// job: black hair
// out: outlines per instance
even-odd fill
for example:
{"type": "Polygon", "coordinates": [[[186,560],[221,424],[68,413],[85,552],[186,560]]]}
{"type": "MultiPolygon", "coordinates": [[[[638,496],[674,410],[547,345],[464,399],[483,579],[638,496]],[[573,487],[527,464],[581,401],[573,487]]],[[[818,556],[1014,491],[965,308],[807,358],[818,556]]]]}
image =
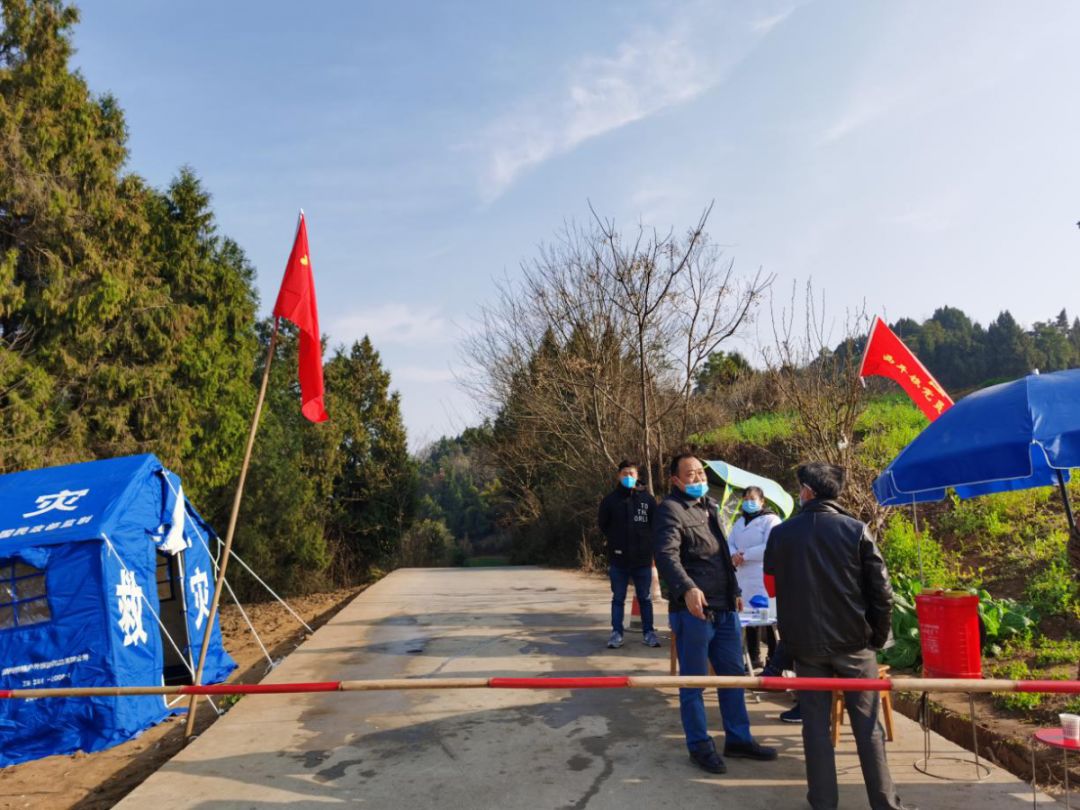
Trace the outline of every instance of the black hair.
{"type": "Polygon", "coordinates": [[[690,458],[697,458],[693,453],[680,453],[673,457],[669,466],[669,472],[672,477],[678,477],[679,467],[682,460],[690,458]]]}
{"type": "Polygon", "coordinates": [[[807,486],[814,492],[816,497],[826,499],[836,499],[840,494],[846,482],[846,470],[843,466],[831,464],[824,462],[811,462],[798,466],[797,479],[801,485],[807,486]]]}
{"type": "Polygon", "coordinates": [[[633,468],[636,470],[640,470],[640,467],[638,463],[634,461],[625,459],[620,461],[617,469],[621,471],[628,468],[633,468]]]}
{"type": "Polygon", "coordinates": [[[762,501],[766,500],[763,490],[757,486],[749,486],[744,489],[742,494],[744,498],[751,495],[757,495],[762,501]]]}

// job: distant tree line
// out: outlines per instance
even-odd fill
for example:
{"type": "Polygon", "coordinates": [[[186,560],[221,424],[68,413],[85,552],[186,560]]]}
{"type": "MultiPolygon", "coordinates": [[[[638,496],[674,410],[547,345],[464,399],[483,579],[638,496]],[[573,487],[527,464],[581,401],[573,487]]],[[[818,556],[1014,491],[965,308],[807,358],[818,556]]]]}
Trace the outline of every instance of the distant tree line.
{"type": "MultiPolygon", "coordinates": [[[[134,453],[153,452],[183,477],[188,493],[215,526],[224,527],[267,346],[269,324],[258,322],[253,269],[239,244],[218,231],[208,193],[192,170],[185,167],[165,190],[154,188],[125,168],[127,129],[120,106],[112,96],[93,94],[80,74],[69,67],[77,10],[59,0],[3,0],[0,36],[0,473],[134,453]]],[[[278,347],[237,539],[237,551],[273,584],[288,592],[356,581],[373,567],[393,564],[400,536],[412,520],[416,502],[416,469],[408,455],[399,402],[376,350],[367,339],[331,353],[325,368],[331,422],[316,426],[301,418],[296,380],[296,335],[286,327],[278,347]]]]}
{"type": "MultiPolygon", "coordinates": [[[[958,308],[945,306],[937,309],[931,317],[921,321],[902,317],[889,325],[944,386],[953,393],[964,392],[996,382],[1011,380],[1035,371],[1048,372],[1080,367],[1080,317],[1070,318],[1064,307],[1055,317],[1023,327],[1007,309],[1003,311],[985,328],[958,308]]],[[[735,351],[730,353],[716,352],[708,358],[695,380],[695,395],[709,396],[758,371],[742,353],[735,351]]],[[[867,338],[861,334],[834,347],[834,353],[842,355],[849,350],[861,355],[867,338]]]]}
{"type": "Polygon", "coordinates": [[[958,308],[941,307],[928,319],[920,323],[909,318],[902,318],[892,325],[897,333],[948,390],[957,392],[969,390],[991,382],[1010,380],[1038,370],[1044,372],[1080,367],[1080,318],[1070,319],[1064,307],[1055,317],[1036,322],[1026,329],[1005,309],[985,328],[958,308]]]}
{"type": "MultiPolygon", "coordinates": [[[[864,390],[856,374],[871,323],[866,311],[850,315],[838,344],[809,285],[804,298],[771,313],[773,336],[751,356],[723,344],[753,319],[764,283],[760,276],[740,279],[710,251],[690,252],[693,278],[723,272],[723,295],[701,311],[719,311],[726,324],[704,357],[683,352],[695,343],[679,328],[701,316],[679,319],[690,299],[682,292],[656,296],[655,320],[637,342],[633,306],[619,307],[618,298],[657,274],[657,260],[685,254],[687,244],[709,245],[701,222],[681,241],[668,236],[661,251],[654,244],[666,238],[647,231],[621,236],[602,223],[593,228],[567,230],[522,269],[523,280],[503,287],[499,303],[484,310],[481,330],[468,349],[479,373],[474,390],[491,405],[490,423],[472,456],[487,465],[499,482],[496,496],[483,502],[493,521],[510,535],[516,559],[533,562],[592,564],[600,544],[595,525],[595,503],[611,482],[616,456],[637,459],[659,493],[667,491],[664,460],[680,450],[718,451],[698,438],[760,414],[774,419],[766,427],[784,434],[771,453],[758,446],[744,461],[786,482],[800,458],[820,458],[848,466],[852,476],[847,500],[860,515],[876,525],[885,517],[869,488],[895,441],[919,429],[904,422],[887,437],[876,435],[867,407],[879,396],[895,391],[886,381],[872,381],[864,390]],[[611,284],[613,266],[634,280],[626,284],[611,284]]],[[[985,328],[955,307],[942,307],[924,322],[904,318],[891,325],[955,399],[980,386],[1016,378],[1037,369],[1048,372],[1080,366],[1080,319],[1070,319],[1066,311],[1025,328],[1004,310],[985,328]]],[[[676,273],[673,288],[687,281],[676,273]]]]}

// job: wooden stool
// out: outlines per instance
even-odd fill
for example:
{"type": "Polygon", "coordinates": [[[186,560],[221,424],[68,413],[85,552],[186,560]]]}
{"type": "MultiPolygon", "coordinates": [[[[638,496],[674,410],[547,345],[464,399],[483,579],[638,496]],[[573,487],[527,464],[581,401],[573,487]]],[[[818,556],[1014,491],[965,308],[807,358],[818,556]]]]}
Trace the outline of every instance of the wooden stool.
{"type": "MultiPolygon", "coordinates": [[[[679,674],[678,669],[678,663],[676,641],[676,634],[672,629],[670,640],[669,667],[670,675],[674,676],[679,674]]],[[[711,676],[716,674],[710,662],[708,666],[708,671],[711,676]]]]}
{"type": "MultiPolygon", "coordinates": [[[[831,719],[831,737],[833,746],[837,746],[839,734],[839,726],[843,722],[844,708],[844,692],[835,690],[832,694],[831,719]]],[[[891,697],[890,691],[882,691],[880,700],[887,741],[894,741],[894,736],[891,697]]],[[[889,665],[878,665],[878,678],[887,678],[890,669],[889,665]]]]}

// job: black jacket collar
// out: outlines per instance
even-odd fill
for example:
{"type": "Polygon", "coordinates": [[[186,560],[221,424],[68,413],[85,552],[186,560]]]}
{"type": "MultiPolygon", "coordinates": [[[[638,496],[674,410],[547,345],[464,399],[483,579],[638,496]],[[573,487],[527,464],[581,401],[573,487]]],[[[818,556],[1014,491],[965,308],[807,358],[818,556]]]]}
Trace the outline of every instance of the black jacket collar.
{"type": "Polygon", "coordinates": [[[717,502],[707,494],[699,498],[694,498],[688,495],[676,487],[672,489],[668,497],[675,497],[678,503],[680,503],[684,508],[688,509],[694,506],[700,502],[707,507],[717,502]]]}
{"type": "Polygon", "coordinates": [[[814,512],[819,513],[832,513],[844,515],[850,517],[855,517],[835,501],[831,499],[814,499],[803,504],[801,508],[802,513],[814,512]]]}

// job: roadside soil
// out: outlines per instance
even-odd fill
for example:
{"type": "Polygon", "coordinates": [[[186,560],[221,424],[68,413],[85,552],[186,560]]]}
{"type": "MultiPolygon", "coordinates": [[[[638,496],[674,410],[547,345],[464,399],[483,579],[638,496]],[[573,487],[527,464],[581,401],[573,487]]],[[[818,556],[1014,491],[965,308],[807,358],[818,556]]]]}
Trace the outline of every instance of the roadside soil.
{"type": "MultiPolygon", "coordinates": [[[[160,767],[182,748],[185,715],[179,714],[148,730],[135,739],[102,752],[49,757],[0,770],[0,810],[20,808],[103,810],[111,807],[160,767]]],[[[239,667],[229,681],[240,683],[258,682],[267,674],[269,664],[236,606],[230,605],[221,608],[221,625],[226,647],[239,667]]],[[[280,603],[270,602],[244,605],[245,610],[275,662],[288,655],[307,637],[307,633],[280,603]]],[[[363,586],[289,599],[289,604],[313,629],[317,629],[363,590],[363,586]]],[[[200,733],[210,726],[217,716],[204,699],[199,705],[196,721],[196,733],[200,733]]]]}

